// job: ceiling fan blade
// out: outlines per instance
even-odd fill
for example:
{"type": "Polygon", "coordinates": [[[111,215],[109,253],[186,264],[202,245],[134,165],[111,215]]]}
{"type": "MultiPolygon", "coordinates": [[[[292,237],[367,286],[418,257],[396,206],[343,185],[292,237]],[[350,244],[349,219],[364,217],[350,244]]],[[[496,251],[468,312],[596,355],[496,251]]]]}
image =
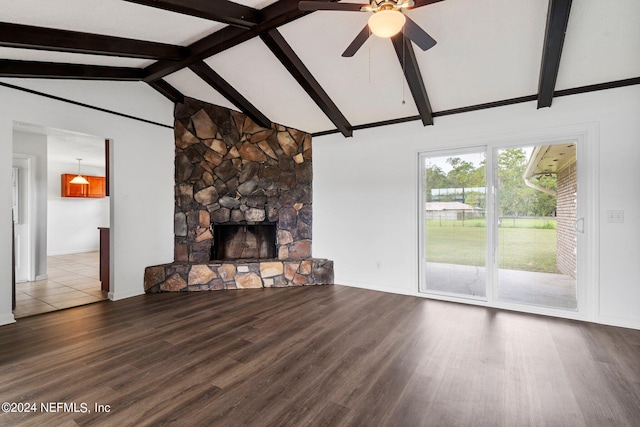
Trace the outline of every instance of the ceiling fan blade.
{"type": "Polygon", "coordinates": [[[414,6],[411,7],[411,9],[413,9],[424,6],[442,1],[444,0],[414,0],[414,6]]]}
{"type": "Polygon", "coordinates": [[[406,20],[404,25],[403,30],[404,35],[412,41],[419,47],[424,51],[429,49],[436,45],[437,42],[427,33],[419,26],[415,22],[405,15],[406,20]]]}
{"type": "Polygon", "coordinates": [[[362,7],[370,6],[367,4],[341,3],[322,1],[300,1],[298,5],[299,10],[306,11],[328,10],[341,11],[361,11],[362,7]]]}
{"type": "Polygon", "coordinates": [[[363,29],[355,38],[343,53],[341,57],[350,57],[354,56],[361,46],[366,42],[370,35],[370,30],[367,24],[363,29]]]}

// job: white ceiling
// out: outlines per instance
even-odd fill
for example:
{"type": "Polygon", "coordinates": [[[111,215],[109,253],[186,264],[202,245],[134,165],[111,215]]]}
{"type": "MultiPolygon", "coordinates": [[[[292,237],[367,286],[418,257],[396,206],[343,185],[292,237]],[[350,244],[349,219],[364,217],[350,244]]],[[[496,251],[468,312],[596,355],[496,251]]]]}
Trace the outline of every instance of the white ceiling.
{"type": "Polygon", "coordinates": [[[568,30],[565,37],[565,43],[556,88],[559,90],[640,76],[640,0],[573,0],[568,30]]]}
{"type": "Polygon", "coordinates": [[[186,46],[224,27],[224,24],[127,2],[120,0],[9,0],[0,0],[1,22],[14,23],[129,38],[186,46]]]}
{"type": "MultiPolygon", "coordinates": [[[[369,13],[323,11],[314,13],[284,26],[280,30],[282,34],[341,111],[353,125],[393,119],[414,115],[418,113],[402,75],[402,69],[392,44],[389,40],[372,37],[352,58],[343,58],[341,54],[355,37],[366,25],[369,13]],[[406,103],[402,105],[403,95],[403,83],[406,103]]],[[[313,131],[327,130],[327,127],[311,126],[313,131]]]]}
{"type": "MultiPolygon", "coordinates": [[[[426,53],[413,46],[432,108],[436,112],[537,94],[549,0],[445,0],[437,3],[406,12],[439,43],[426,53]]],[[[417,109],[402,75],[402,68],[390,41],[373,37],[351,58],[342,58],[341,53],[366,23],[369,13],[318,11],[282,26],[278,30],[350,123],[354,126],[418,115],[417,109]]],[[[140,39],[186,46],[223,28],[225,24],[117,0],[0,0],[0,21],[140,39]]],[[[640,0],[573,0],[556,90],[640,77],[640,0]]],[[[311,132],[333,130],[334,125],[259,38],[255,38],[206,59],[206,63],[272,121],[311,132]]],[[[8,48],[0,48],[0,58],[137,67],[146,67],[151,62],[144,60],[8,48]]],[[[231,108],[237,108],[187,68],[167,76],[165,80],[185,95],[231,108]]],[[[243,0],[238,2],[260,10],[276,1],[243,0]]]]}
{"type": "Polygon", "coordinates": [[[47,161],[51,163],[73,164],[77,166],[77,158],[82,159],[81,164],[87,166],[105,167],[105,139],[101,137],[63,130],[22,122],[14,122],[13,126],[14,131],[28,133],[43,135],[47,135],[47,161]]]}
{"type": "Polygon", "coordinates": [[[283,124],[307,122],[318,128],[332,128],[332,124],[312,100],[259,38],[255,38],[232,48],[204,61],[246,97],[250,99],[250,102],[274,122],[283,124]]]}

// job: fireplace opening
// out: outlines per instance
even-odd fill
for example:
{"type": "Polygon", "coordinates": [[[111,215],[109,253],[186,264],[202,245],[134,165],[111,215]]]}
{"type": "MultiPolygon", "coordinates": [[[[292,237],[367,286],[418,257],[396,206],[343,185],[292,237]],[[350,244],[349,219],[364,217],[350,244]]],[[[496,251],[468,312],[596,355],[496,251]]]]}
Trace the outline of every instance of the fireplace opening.
{"type": "Polygon", "coordinates": [[[263,259],[272,259],[276,258],[276,224],[214,224],[213,228],[214,242],[211,252],[211,260],[263,259]]]}

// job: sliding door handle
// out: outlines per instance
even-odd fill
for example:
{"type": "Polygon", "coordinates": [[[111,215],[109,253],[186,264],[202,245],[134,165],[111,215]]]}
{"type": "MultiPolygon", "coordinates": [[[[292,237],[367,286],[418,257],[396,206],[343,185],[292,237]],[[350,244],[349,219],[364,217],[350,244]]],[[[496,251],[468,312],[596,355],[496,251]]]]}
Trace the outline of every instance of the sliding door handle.
{"type": "Polygon", "coordinates": [[[583,233],[584,233],[584,218],[578,218],[575,222],[574,227],[576,232],[583,233]]]}

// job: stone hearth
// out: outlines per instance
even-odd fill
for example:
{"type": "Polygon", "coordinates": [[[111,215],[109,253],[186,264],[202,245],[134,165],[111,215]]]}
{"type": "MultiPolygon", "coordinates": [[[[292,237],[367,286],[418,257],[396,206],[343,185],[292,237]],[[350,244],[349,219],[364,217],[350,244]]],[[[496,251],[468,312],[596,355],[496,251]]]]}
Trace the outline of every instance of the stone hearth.
{"type": "Polygon", "coordinates": [[[262,128],[243,114],[221,107],[186,98],[184,103],[177,105],[175,111],[175,209],[174,220],[175,250],[173,263],[149,267],[145,271],[144,287],[147,292],[175,291],[190,291],[293,286],[333,283],[333,264],[331,260],[311,258],[312,221],[312,156],[311,135],[300,131],[275,124],[270,128],[262,128]],[[216,239],[215,230],[226,224],[243,225],[276,225],[275,259],[211,259],[216,239]]]}
{"type": "Polygon", "coordinates": [[[177,263],[148,267],[145,272],[145,286],[149,292],[172,291],[198,291],[232,289],[244,289],[270,287],[282,287],[333,283],[333,266],[331,261],[320,259],[308,259],[299,261],[264,260],[266,261],[251,260],[216,262],[212,262],[205,264],[177,263]]]}

